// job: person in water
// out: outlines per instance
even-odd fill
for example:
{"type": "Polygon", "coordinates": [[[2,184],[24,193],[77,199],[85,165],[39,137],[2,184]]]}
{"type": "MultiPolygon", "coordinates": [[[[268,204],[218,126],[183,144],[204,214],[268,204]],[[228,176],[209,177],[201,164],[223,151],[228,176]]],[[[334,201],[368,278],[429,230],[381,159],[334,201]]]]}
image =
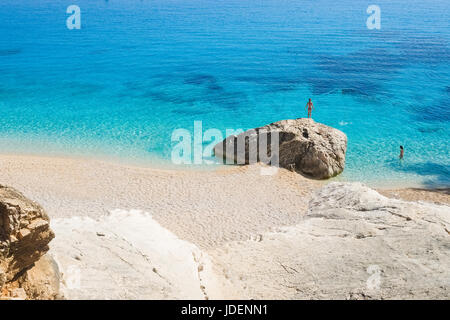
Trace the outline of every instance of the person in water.
{"type": "Polygon", "coordinates": [[[314,109],[314,106],[311,100],[311,98],[309,98],[309,100],[306,105],[305,110],[307,107],[308,113],[308,118],[311,118],[311,114],[313,109],[314,109]]]}
{"type": "Polygon", "coordinates": [[[399,159],[402,160],[404,156],[404,150],[403,146],[400,146],[400,154],[399,159]]]}

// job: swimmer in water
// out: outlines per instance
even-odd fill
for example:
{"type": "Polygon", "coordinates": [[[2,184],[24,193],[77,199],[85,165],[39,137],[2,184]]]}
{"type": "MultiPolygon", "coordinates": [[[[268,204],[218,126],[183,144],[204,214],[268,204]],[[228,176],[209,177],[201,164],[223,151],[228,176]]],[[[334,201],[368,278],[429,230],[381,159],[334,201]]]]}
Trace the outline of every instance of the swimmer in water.
{"type": "Polygon", "coordinates": [[[400,146],[400,154],[399,159],[402,160],[404,156],[404,150],[403,146],[400,146]]]}

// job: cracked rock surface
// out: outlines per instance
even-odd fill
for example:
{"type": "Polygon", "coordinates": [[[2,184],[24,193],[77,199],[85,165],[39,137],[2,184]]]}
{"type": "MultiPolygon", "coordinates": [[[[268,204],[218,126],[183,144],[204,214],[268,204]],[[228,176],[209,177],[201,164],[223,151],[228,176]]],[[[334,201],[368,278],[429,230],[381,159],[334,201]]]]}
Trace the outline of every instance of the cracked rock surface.
{"type": "Polygon", "coordinates": [[[270,299],[380,299],[448,299],[450,295],[450,207],[425,203],[409,202],[387,198],[359,183],[330,183],[315,194],[310,202],[308,210],[302,222],[295,226],[283,228],[275,232],[265,234],[261,241],[236,242],[227,244],[210,252],[216,267],[230,280],[229,285],[239,298],[270,299]]]}
{"type": "Polygon", "coordinates": [[[341,131],[317,122],[311,119],[301,118],[280,121],[258,128],[249,130],[238,135],[231,135],[214,147],[215,157],[227,159],[233,163],[244,164],[255,163],[251,159],[267,163],[262,157],[272,160],[272,137],[273,133],[278,133],[279,157],[279,166],[290,170],[299,172],[305,176],[317,179],[326,179],[338,175],[344,170],[347,145],[347,136],[341,131]],[[262,149],[258,150],[258,144],[262,149]]]}
{"type": "Polygon", "coordinates": [[[54,238],[54,234],[49,225],[49,218],[43,209],[36,203],[26,198],[19,192],[12,188],[6,186],[0,185],[0,296],[6,297],[23,299],[27,298],[28,291],[28,287],[24,284],[27,280],[27,274],[30,270],[49,249],[48,244],[54,238]]]}
{"type": "Polygon", "coordinates": [[[52,244],[51,252],[55,257],[61,270],[64,295],[71,299],[323,299],[448,299],[450,295],[450,212],[449,206],[418,202],[409,202],[387,198],[359,183],[330,183],[315,193],[301,222],[295,225],[257,235],[248,240],[230,242],[208,249],[201,250],[195,245],[179,238],[153,220],[150,214],[136,210],[116,210],[98,219],[76,217],[52,220],[52,226],[59,236],[52,244]]]}
{"type": "Polygon", "coordinates": [[[194,245],[177,237],[170,231],[162,227],[147,213],[137,210],[115,210],[97,220],[86,217],[76,217],[52,220],[52,225],[59,237],[52,245],[51,251],[55,258],[62,273],[62,291],[67,299],[198,299],[221,298],[218,281],[219,277],[213,274],[210,261],[207,255],[194,245]]]}

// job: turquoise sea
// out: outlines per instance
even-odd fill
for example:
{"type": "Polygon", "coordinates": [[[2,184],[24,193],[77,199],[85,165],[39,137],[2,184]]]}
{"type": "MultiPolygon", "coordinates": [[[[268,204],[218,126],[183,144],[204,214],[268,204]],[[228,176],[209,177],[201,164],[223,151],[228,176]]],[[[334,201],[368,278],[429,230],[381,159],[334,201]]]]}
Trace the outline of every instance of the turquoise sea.
{"type": "Polygon", "coordinates": [[[370,184],[392,184],[438,186],[450,186],[450,48],[450,0],[376,0],[372,1],[352,0],[72,0],[0,0],[0,152],[111,158],[150,166],[170,163],[172,131],[177,128],[193,129],[193,121],[202,121],[203,129],[252,128],[283,119],[307,116],[304,107],[309,97],[316,105],[313,119],[344,131],[349,137],[346,170],[339,179],[364,181],[370,184]],[[377,4],[381,10],[381,30],[369,30],[366,26],[367,6],[377,4]],[[68,5],[78,5],[81,10],[81,29],[68,30],[66,24],[68,5]],[[405,146],[405,160],[398,161],[399,145],[405,146]]]}

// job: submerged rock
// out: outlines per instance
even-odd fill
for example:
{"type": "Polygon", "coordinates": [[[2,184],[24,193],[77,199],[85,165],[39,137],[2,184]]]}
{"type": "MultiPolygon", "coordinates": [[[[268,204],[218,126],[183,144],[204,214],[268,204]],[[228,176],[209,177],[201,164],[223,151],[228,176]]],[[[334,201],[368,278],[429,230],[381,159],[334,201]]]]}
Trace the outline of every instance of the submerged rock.
{"type": "Polygon", "coordinates": [[[16,290],[15,286],[22,286],[22,283],[26,281],[27,271],[32,268],[37,261],[49,250],[48,244],[54,238],[54,234],[50,228],[49,223],[49,218],[43,209],[36,203],[28,199],[14,189],[9,187],[0,185],[0,290],[4,295],[7,290],[5,288],[9,286],[14,289],[16,293],[22,290],[16,290]]]}
{"type": "Polygon", "coordinates": [[[274,165],[273,161],[276,155],[271,144],[274,134],[278,133],[278,163],[280,167],[296,171],[306,176],[317,179],[326,179],[338,175],[344,170],[347,145],[347,138],[344,133],[336,129],[317,122],[311,119],[301,118],[290,120],[284,120],[244,132],[237,136],[230,136],[214,147],[215,156],[224,159],[227,163],[246,164],[251,163],[250,158],[262,162],[270,162],[274,165]],[[257,146],[263,138],[268,140],[266,150],[265,144],[261,144],[263,152],[259,151],[257,146]],[[239,149],[238,144],[242,140],[243,146],[239,149]],[[261,154],[269,160],[262,159],[261,154]]]}

